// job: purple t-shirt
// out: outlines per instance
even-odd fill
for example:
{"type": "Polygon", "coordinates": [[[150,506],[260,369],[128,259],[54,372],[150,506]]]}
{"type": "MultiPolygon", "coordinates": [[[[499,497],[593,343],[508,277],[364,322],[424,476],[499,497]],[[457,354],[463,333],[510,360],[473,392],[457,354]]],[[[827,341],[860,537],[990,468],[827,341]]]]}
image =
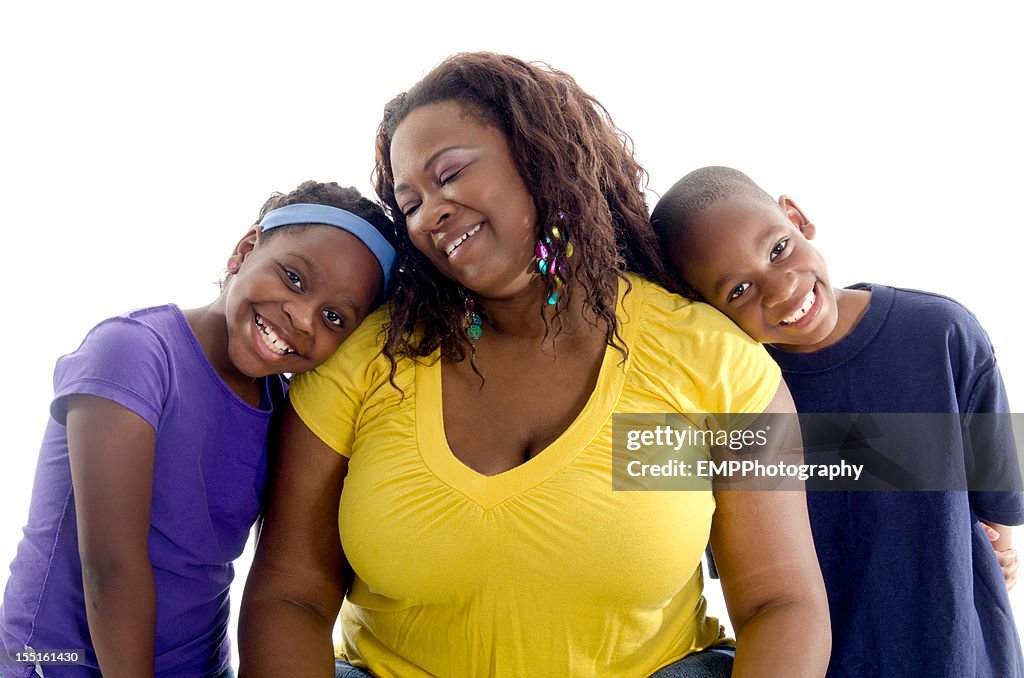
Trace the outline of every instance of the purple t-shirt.
{"type": "MultiPolygon", "coordinates": [[[[87,625],[65,422],[67,395],[90,394],[110,399],[138,414],[155,428],[156,440],[149,552],[156,584],[155,668],[158,676],[216,677],[230,666],[228,591],[233,577],[232,561],[240,555],[259,512],[266,473],[267,436],[274,405],[282,401],[284,380],[277,376],[264,380],[261,408],[254,408],[239,398],[221,379],[206,358],[185,317],[177,307],[170,305],[136,311],[103,321],[89,333],[78,350],[58,360],[54,375],[55,393],[37,467],[28,522],[14,560],[0,612],[0,640],[9,652],[23,650],[84,649],[85,667],[44,666],[45,676],[99,676],[87,625]]],[[[0,676],[32,676],[32,666],[0,666],[0,676]]]]}

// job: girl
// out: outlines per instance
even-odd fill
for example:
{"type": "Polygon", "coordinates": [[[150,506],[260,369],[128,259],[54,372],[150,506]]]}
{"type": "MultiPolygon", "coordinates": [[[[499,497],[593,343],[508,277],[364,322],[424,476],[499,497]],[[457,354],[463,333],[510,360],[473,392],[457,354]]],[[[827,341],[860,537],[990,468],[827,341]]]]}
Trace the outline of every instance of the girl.
{"type": "Polygon", "coordinates": [[[172,304],[139,310],[100,322],[75,352],[59,359],[54,373],[55,393],[35,479],[31,509],[0,610],[0,638],[9,658],[21,662],[3,667],[2,676],[95,676],[175,676],[208,677],[230,675],[230,647],[227,631],[232,562],[239,556],[260,510],[265,477],[267,431],[283,398],[286,381],[282,375],[311,369],[327,358],[356,327],[386,290],[394,257],[392,224],[379,208],[352,189],[307,181],[289,195],[274,194],[262,208],[258,222],[238,243],[227,262],[228,275],[217,298],[207,306],[183,311],[172,304]],[[78,666],[32,665],[37,655],[60,649],[78,651],[78,666]]]}
{"type": "Polygon", "coordinates": [[[297,382],[282,427],[280,462],[240,619],[242,674],[328,676],[332,673],[331,628],[341,606],[343,663],[337,676],[598,676],[609,677],[729,675],[733,654],[717,620],[706,614],[699,560],[711,534],[737,636],[735,676],[810,676],[823,674],[829,646],[828,616],[801,492],[613,491],[613,414],[794,411],[777,369],[765,352],[718,312],[668,293],[641,186],[644,172],[601,106],[564,73],[487,53],[452,56],[387,106],[377,139],[377,190],[399,226],[401,261],[395,299],[355,334],[346,349],[297,382]]]}

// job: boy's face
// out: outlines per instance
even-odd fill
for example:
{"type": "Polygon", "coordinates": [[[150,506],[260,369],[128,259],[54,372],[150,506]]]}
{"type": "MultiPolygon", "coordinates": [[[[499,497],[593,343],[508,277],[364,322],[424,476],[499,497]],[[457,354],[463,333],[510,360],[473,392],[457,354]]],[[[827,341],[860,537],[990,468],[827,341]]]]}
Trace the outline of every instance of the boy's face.
{"type": "Polygon", "coordinates": [[[827,345],[826,340],[836,327],[838,318],[837,303],[829,281],[825,261],[809,242],[814,235],[814,227],[790,198],[781,197],[777,206],[745,196],[734,196],[715,203],[700,215],[671,253],[673,262],[683,276],[710,303],[729,317],[757,341],[793,351],[812,351],[827,345]]]}

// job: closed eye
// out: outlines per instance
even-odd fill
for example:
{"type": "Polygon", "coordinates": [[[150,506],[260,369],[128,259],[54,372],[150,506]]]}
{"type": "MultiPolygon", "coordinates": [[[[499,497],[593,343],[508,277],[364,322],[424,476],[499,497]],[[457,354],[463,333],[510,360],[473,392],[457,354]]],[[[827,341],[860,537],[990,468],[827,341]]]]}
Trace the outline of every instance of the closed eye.
{"type": "Polygon", "coordinates": [[[744,282],[739,284],[731,290],[727,297],[727,301],[733,301],[741,296],[748,290],[751,285],[752,284],[748,282],[744,282]]]}
{"type": "Polygon", "coordinates": [[[442,173],[438,180],[442,186],[447,184],[453,180],[461,173],[464,168],[459,168],[453,171],[442,173]]]}
{"type": "Polygon", "coordinates": [[[788,237],[782,239],[774,245],[771,251],[770,256],[770,261],[775,261],[775,259],[785,252],[788,246],[789,239],[788,237]]]}

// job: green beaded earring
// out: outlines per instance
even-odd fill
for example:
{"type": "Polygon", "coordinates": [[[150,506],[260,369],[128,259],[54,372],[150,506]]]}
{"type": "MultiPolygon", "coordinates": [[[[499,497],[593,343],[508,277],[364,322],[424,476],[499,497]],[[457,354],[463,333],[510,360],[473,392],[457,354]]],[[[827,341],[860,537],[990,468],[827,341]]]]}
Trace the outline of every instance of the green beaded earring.
{"type": "Polygon", "coordinates": [[[483,333],[481,316],[475,312],[475,300],[471,297],[469,293],[464,291],[462,294],[464,299],[465,309],[465,316],[463,322],[464,329],[469,339],[474,342],[479,339],[483,333]]]}
{"type": "MultiPolygon", "coordinates": [[[[567,268],[564,261],[573,255],[573,244],[563,237],[558,225],[553,225],[550,230],[550,235],[545,235],[535,246],[538,270],[542,276],[552,275],[555,283],[556,289],[549,294],[545,302],[550,305],[556,304],[559,297],[559,289],[564,285],[567,268]],[[563,261],[559,261],[559,256],[563,256],[563,261]]],[[[559,223],[564,222],[565,214],[559,209],[558,214],[559,223]]]]}

